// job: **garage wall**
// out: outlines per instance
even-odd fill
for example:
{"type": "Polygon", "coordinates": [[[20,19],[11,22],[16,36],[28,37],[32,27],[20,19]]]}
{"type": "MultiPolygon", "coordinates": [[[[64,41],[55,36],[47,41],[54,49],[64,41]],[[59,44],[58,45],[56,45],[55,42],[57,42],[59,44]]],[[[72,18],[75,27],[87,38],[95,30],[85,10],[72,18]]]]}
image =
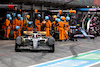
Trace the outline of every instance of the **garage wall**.
{"type": "Polygon", "coordinates": [[[94,0],[94,5],[99,5],[100,7],[100,0],[94,0]]]}
{"type": "Polygon", "coordinates": [[[54,3],[67,4],[74,5],[79,6],[77,5],[83,6],[87,6],[87,5],[91,6],[94,5],[95,1],[96,3],[97,1],[98,5],[100,0],[12,0],[12,2],[22,2],[22,3],[26,2],[24,3],[28,2],[33,3],[38,2],[42,3],[47,2],[54,3]]]}
{"type": "MultiPolygon", "coordinates": [[[[34,4],[33,5],[33,10],[37,9],[38,10],[45,10],[45,11],[49,9],[59,9],[51,6],[49,6],[47,7],[43,5],[38,6],[34,4]]],[[[31,12],[32,6],[30,5],[21,4],[23,5],[19,5],[18,9],[22,8],[20,9],[24,10],[30,10],[31,12]]],[[[42,18],[44,18],[44,12],[41,12],[42,18]]],[[[33,13],[33,17],[35,17],[34,12],[33,13]]]]}

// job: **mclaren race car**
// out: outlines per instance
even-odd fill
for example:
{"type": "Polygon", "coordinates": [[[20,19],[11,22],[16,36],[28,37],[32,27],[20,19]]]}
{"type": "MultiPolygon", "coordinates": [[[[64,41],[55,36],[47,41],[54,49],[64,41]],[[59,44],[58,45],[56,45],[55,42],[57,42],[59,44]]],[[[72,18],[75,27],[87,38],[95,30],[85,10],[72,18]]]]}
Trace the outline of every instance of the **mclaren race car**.
{"type": "Polygon", "coordinates": [[[18,52],[23,51],[21,50],[25,50],[29,49],[27,50],[38,51],[43,51],[41,50],[45,51],[54,52],[54,43],[55,39],[52,37],[47,37],[43,36],[44,33],[45,35],[45,32],[38,32],[28,31],[24,31],[25,36],[24,34],[24,36],[19,36],[16,38],[15,45],[15,51],[18,52]],[[42,35],[41,35],[41,34],[42,34],[42,35]]]}

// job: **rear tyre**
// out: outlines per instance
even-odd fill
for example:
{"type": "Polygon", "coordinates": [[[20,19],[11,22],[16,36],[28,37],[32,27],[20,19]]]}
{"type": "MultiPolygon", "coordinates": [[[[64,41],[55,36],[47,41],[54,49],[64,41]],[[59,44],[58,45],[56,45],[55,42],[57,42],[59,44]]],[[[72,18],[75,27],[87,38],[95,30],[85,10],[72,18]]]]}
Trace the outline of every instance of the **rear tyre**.
{"type": "Polygon", "coordinates": [[[11,40],[15,39],[14,38],[14,31],[12,29],[10,32],[10,36],[9,34],[11,40]]]}
{"type": "Polygon", "coordinates": [[[59,38],[59,32],[54,32],[53,38],[54,37],[57,41],[59,38]]]}
{"type": "Polygon", "coordinates": [[[18,49],[18,45],[16,43],[15,48],[15,52],[22,52],[20,51],[22,50],[18,49]]]}
{"type": "Polygon", "coordinates": [[[90,37],[90,39],[95,39],[95,37],[90,37]]]}
{"type": "Polygon", "coordinates": [[[17,46],[21,46],[19,45],[23,44],[23,37],[21,36],[19,36],[17,37],[15,43],[16,41],[15,46],[15,51],[17,52],[21,52],[22,50],[17,48],[19,47],[17,46]]]}
{"type": "Polygon", "coordinates": [[[54,52],[55,51],[55,47],[54,44],[49,46],[53,49],[48,52],[54,52]]]}
{"type": "Polygon", "coordinates": [[[53,37],[49,37],[51,38],[48,38],[48,44],[50,48],[53,48],[48,52],[54,52],[55,50],[55,44],[54,46],[55,39],[53,37]]]}

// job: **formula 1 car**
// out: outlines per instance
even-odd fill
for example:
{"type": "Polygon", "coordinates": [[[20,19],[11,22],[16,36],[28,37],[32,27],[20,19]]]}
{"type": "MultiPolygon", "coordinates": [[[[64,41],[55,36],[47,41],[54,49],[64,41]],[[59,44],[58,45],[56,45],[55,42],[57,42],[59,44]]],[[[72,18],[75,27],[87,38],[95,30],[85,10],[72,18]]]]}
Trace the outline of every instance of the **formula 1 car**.
{"type": "Polygon", "coordinates": [[[90,37],[92,39],[96,38],[95,37],[94,35],[89,35],[80,27],[77,29],[76,30],[81,32],[83,34],[78,34],[74,35],[74,38],[79,38],[90,37]]]}
{"type": "Polygon", "coordinates": [[[25,35],[23,36],[19,36],[16,38],[15,45],[15,51],[18,52],[23,51],[21,50],[26,50],[39,51],[43,51],[41,50],[45,51],[54,52],[55,48],[54,47],[54,43],[55,41],[53,37],[47,37],[40,35],[43,34],[43,31],[42,33],[40,32],[26,31],[24,31],[25,35]],[[42,34],[40,34],[40,33],[41,33],[42,34]]]}

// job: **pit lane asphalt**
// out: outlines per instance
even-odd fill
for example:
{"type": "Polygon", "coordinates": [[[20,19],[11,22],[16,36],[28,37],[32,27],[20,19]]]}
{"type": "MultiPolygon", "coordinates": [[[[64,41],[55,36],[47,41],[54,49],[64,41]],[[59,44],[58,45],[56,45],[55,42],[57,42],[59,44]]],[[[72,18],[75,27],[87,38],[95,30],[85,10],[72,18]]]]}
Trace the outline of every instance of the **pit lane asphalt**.
{"type": "MultiPolygon", "coordinates": [[[[25,67],[41,63],[54,60],[57,59],[65,57],[72,56],[72,54],[69,48],[70,46],[75,45],[79,45],[75,47],[75,51],[79,54],[80,53],[86,52],[97,49],[100,49],[100,36],[94,39],[88,39],[90,38],[84,39],[77,39],[80,41],[74,41],[76,42],[71,41],[67,41],[63,42],[57,41],[55,43],[55,51],[54,53],[42,52],[33,52],[27,51],[19,52],[15,52],[14,49],[15,41],[13,40],[0,40],[0,67],[25,67]]],[[[100,64],[96,64],[98,65],[92,66],[95,67],[100,67],[100,64]]]]}

